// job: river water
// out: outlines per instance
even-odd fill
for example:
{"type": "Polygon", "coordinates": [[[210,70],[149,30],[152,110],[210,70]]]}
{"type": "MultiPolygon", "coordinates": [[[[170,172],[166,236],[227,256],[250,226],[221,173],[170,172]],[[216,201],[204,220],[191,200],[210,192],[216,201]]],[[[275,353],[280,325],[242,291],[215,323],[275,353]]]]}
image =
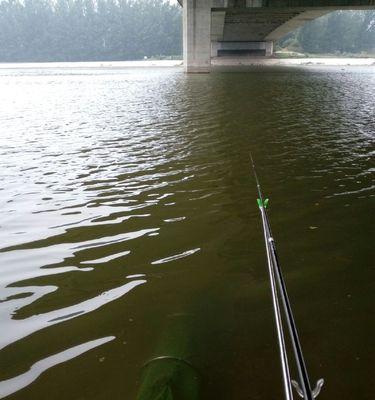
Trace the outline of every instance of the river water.
{"type": "Polygon", "coordinates": [[[256,189],[249,161],[249,150],[253,153],[264,192],[270,199],[269,212],[311,379],[326,379],[319,399],[373,399],[374,385],[373,244],[374,206],[373,159],[375,123],[375,67],[274,67],[216,71],[208,75],[185,75],[180,68],[48,68],[0,69],[0,396],[15,399],[137,399],[146,363],[159,355],[180,358],[192,365],[202,379],[201,400],[281,399],[283,391],[260,218],[256,203],[256,189]]]}

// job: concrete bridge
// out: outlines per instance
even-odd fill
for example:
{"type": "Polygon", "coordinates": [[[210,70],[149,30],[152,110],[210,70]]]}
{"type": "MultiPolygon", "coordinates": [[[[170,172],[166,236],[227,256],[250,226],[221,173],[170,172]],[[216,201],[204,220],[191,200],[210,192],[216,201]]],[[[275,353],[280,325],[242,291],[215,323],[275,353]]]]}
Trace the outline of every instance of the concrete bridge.
{"type": "Polygon", "coordinates": [[[210,72],[211,58],[223,55],[244,54],[262,56],[271,56],[273,52],[273,43],[285,35],[305,23],[335,10],[346,10],[375,9],[375,0],[178,0],[183,7],[183,47],[185,72],[210,72]]]}

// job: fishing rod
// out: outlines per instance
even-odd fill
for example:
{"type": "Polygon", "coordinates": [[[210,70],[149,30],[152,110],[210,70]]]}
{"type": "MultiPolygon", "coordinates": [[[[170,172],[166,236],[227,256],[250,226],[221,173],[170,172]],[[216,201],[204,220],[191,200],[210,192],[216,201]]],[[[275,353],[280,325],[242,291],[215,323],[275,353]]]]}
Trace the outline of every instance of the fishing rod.
{"type": "Polygon", "coordinates": [[[288,400],[293,400],[292,385],[294,386],[299,396],[306,400],[314,400],[319,394],[324,383],[324,379],[319,379],[314,389],[312,390],[295,322],[282,272],[276,250],[276,246],[273,237],[267,212],[268,198],[264,199],[252,156],[250,152],[250,157],[258,193],[257,203],[261,214],[268,266],[269,271],[273,303],[279,346],[284,385],[285,397],[288,400]],[[280,295],[283,307],[293,351],[298,373],[300,384],[296,381],[291,379],[284,337],[281,313],[278,298],[280,295]]]}

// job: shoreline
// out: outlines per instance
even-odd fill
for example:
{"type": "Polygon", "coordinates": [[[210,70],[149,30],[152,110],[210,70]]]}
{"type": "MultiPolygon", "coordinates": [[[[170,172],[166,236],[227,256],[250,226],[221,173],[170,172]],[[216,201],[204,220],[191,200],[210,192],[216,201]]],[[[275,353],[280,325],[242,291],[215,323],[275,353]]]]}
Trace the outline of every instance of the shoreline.
{"type": "Polygon", "coordinates": [[[375,58],[328,58],[306,58],[254,58],[247,57],[239,58],[226,58],[215,58],[210,61],[213,66],[375,66],[375,58]]]}
{"type": "Polygon", "coordinates": [[[117,68],[126,68],[155,67],[166,68],[183,66],[183,60],[139,60],[137,61],[88,61],[66,62],[38,62],[0,63],[0,69],[46,68],[117,68]]]}
{"type": "MultiPolygon", "coordinates": [[[[211,63],[212,67],[229,66],[323,66],[375,66],[375,58],[310,58],[281,58],[245,57],[237,58],[224,57],[220,58],[212,58],[211,63]]],[[[140,60],[138,61],[112,61],[66,62],[47,62],[17,63],[0,63],[0,69],[30,69],[41,68],[46,69],[51,68],[65,68],[69,69],[76,68],[80,69],[85,68],[172,68],[183,66],[183,60],[140,60]]]]}

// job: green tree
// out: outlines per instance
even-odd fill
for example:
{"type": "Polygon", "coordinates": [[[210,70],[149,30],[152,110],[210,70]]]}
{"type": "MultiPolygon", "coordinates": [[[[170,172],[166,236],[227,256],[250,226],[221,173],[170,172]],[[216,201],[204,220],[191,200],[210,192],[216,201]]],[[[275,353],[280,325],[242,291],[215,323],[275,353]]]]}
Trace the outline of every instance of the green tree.
{"type": "Polygon", "coordinates": [[[336,11],[310,22],[293,32],[287,35],[279,41],[278,46],[282,48],[286,48],[293,47],[292,50],[297,49],[303,52],[319,54],[352,53],[375,53],[375,11],[336,11]]]}
{"type": "Polygon", "coordinates": [[[93,60],[127,60],[153,56],[164,56],[181,55],[182,50],[181,13],[180,7],[163,0],[0,0],[0,61],[70,61],[93,60]]]}

